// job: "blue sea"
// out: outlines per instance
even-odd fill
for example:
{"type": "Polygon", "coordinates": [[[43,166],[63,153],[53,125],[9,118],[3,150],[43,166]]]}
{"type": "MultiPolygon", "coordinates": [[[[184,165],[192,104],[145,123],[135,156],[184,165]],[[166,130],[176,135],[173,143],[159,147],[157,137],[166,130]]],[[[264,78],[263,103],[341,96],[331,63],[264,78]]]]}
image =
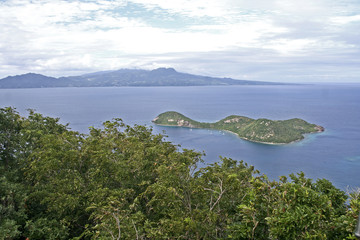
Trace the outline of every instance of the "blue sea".
{"type": "Polygon", "coordinates": [[[0,89],[0,107],[13,106],[22,114],[26,116],[26,109],[31,108],[45,115],[61,118],[61,123],[69,123],[71,129],[87,133],[90,126],[101,127],[101,123],[112,118],[122,118],[127,125],[139,124],[153,127],[155,133],[167,132],[168,140],[183,147],[205,152],[204,163],[212,163],[219,160],[219,156],[228,157],[238,160],[243,160],[271,178],[277,180],[279,176],[286,175],[303,171],[307,177],[314,179],[319,178],[325,178],[333,182],[335,186],[344,190],[350,190],[360,187],[360,85],[352,85],[294,85],[272,86],[220,86],[198,87],[147,87],[71,88],[17,89],[0,89]],[[299,118],[325,127],[325,132],[307,135],[303,141],[285,145],[267,145],[245,141],[230,133],[213,130],[154,126],[151,120],[161,113],[169,110],[177,111],[195,120],[205,122],[214,122],[232,114],[247,116],[253,118],[267,118],[277,120],[299,118]]]}

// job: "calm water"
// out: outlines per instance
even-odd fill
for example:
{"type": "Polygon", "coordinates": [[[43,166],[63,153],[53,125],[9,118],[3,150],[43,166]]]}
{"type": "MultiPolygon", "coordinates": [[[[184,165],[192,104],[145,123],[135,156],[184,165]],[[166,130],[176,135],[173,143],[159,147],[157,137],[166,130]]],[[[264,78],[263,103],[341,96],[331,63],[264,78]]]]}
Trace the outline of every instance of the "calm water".
{"type": "Polygon", "coordinates": [[[63,123],[70,123],[70,127],[75,130],[86,132],[89,126],[101,127],[101,122],[117,117],[121,118],[128,124],[145,124],[153,127],[155,132],[161,132],[165,130],[171,141],[184,147],[206,152],[204,159],[207,163],[218,161],[220,155],[246,161],[273,179],[278,179],[278,176],[302,171],[310,178],[325,178],[330,180],[338,187],[342,189],[360,187],[360,85],[334,85],[330,86],[312,85],[304,86],[240,86],[206,87],[162,87],[154,88],[150,87],[98,88],[65,88],[43,89],[0,89],[0,107],[13,106],[22,114],[26,114],[26,109],[30,108],[35,109],[39,112],[54,117],[60,117],[63,123]],[[224,132],[209,130],[153,126],[151,120],[160,113],[171,110],[178,111],[193,119],[200,121],[213,122],[232,114],[242,115],[254,118],[286,119],[298,117],[325,127],[327,131],[323,133],[310,135],[300,142],[283,146],[276,146],[253,143],[242,140],[232,134],[224,132]]]}

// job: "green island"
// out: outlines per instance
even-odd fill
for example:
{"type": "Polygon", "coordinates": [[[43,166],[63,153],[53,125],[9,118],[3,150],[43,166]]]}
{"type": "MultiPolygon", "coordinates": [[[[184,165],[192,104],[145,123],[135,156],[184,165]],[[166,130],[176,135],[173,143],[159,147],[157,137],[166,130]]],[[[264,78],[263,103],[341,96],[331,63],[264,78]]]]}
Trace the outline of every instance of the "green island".
{"type": "Polygon", "coordinates": [[[271,120],[263,118],[258,119],[254,119],[242,116],[232,115],[225,118],[214,123],[204,123],[193,120],[175,111],[168,111],[157,116],[153,121],[155,124],[165,126],[173,126],[193,128],[201,128],[223,130],[236,134],[241,138],[249,141],[267,144],[287,144],[292,142],[301,140],[304,138],[304,134],[320,132],[324,131],[323,127],[315,124],[311,124],[302,119],[296,118],[285,120],[271,120]]]}

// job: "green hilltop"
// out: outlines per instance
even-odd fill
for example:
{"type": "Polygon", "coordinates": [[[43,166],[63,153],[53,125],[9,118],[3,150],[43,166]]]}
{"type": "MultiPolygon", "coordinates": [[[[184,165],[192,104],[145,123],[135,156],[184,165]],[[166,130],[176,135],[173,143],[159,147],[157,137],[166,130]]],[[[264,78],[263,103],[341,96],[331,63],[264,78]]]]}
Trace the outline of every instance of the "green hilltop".
{"type": "Polygon", "coordinates": [[[236,134],[241,138],[250,141],[269,144],[285,144],[304,139],[304,134],[324,131],[324,127],[309,123],[304,120],[297,118],[286,120],[271,120],[263,118],[258,119],[254,119],[242,116],[232,115],[214,123],[204,123],[193,120],[177,112],[171,111],[161,114],[152,121],[158,125],[169,126],[173,126],[195,128],[202,128],[222,130],[228,131],[236,134]]]}

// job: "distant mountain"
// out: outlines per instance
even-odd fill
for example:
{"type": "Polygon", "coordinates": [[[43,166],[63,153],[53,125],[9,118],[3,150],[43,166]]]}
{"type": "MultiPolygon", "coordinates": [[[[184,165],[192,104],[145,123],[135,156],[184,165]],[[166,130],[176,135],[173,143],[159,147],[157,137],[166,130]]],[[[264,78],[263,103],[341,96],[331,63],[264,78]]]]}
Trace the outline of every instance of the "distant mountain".
{"type": "Polygon", "coordinates": [[[159,68],[151,71],[147,70],[121,69],[114,71],[104,71],[75,76],[55,78],[33,73],[24,74],[24,75],[11,76],[1,79],[0,80],[0,88],[38,88],[61,87],[109,87],[113,86],[117,87],[126,86],[197,86],[220,85],[269,85],[280,84],[282,83],[263,82],[259,81],[239,80],[228,78],[219,78],[195,75],[185,73],[181,73],[172,68],[159,68]]]}
{"type": "Polygon", "coordinates": [[[39,74],[31,73],[27,73],[27,74],[5,77],[7,78],[0,79],[0,88],[38,88],[59,87],[63,87],[67,86],[69,82],[67,81],[61,81],[57,78],[49,77],[39,74]]]}

